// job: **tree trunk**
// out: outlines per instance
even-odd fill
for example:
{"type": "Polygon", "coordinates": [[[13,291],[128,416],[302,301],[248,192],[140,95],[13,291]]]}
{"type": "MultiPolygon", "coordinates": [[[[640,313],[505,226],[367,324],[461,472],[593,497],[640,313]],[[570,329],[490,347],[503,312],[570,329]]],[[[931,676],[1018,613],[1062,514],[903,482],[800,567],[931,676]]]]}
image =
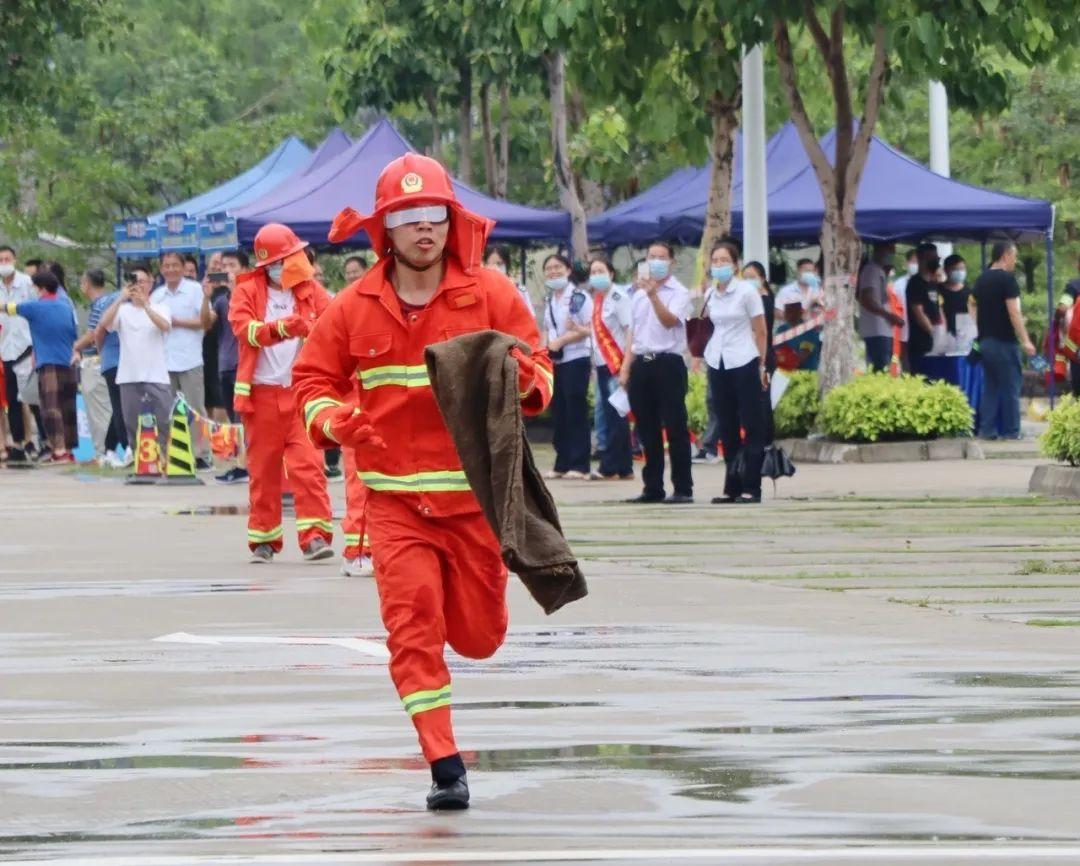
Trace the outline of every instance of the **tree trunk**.
{"type": "Polygon", "coordinates": [[[498,183],[492,121],[490,94],[491,85],[490,81],[485,81],[480,88],[481,118],[485,172],[485,182],[489,195],[498,197],[497,191],[498,183]]]}
{"type": "Polygon", "coordinates": [[[499,122],[499,149],[496,182],[496,196],[501,199],[505,199],[508,194],[508,173],[510,142],[510,95],[509,82],[505,80],[499,86],[500,117],[499,122]]]}
{"type": "Polygon", "coordinates": [[[710,148],[710,156],[712,163],[704,226],[701,244],[702,261],[708,266],[708,258],[715,243],[729,233],[731,228],[733,163],[734,159],[734,137],[738,124],[737,113],[742,96],[737,92],[733,98],[725,98],[718,93],[709,101],[708,110],[711,118],[713,133],[710,148]]]}
{"type": "Polygon", "coordinates": [[[459,69],[459,106],[458,153],[459,157],[457,171],[457,178],[467,184],[472,184],[472,155],[471,150],[472,128],[472,70],[468,64],[464,63],[459,69]]]}
{"type": "Polygon", "coordinates": [[[859,265],[861,244],[853,223],[843,219],[841,212],[834,207],[827,207],[820,240],[824,262],[825,308],[837,310],[837,317],[823,327],[819,377],[820,390],[823,396],[833,388],[850,380],[855,372],[854,314],[855,310],[855,276],[859,265]]]}
{"type": "Polygon", "coordinates": [[[434,91],[430,91],[425,94],[425,102],[427,106],[431,122],[431,127],[432,141],[429,155],[437,160],[442,161],[441,150],[441,139],[442,135],[440,122],[438,100],[434,91]]]}
{"type": "Polygon", "coordinates": [[[568,150],[568,120],[565,72],[565,55],[561,50],[544,56],[544,62],[547,72],[551,118],[551,135],[554,176],[562,207],[571,215],[571,256],[582,259],[588,254],[586,215],[578,194],[568,150]]]}

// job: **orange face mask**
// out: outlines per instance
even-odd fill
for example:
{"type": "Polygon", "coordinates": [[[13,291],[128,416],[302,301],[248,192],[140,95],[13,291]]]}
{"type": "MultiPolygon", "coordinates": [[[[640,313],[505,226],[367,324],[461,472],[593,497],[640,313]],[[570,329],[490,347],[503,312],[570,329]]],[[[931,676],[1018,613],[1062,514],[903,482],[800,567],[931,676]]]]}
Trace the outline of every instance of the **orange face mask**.
{"type": "Polygon", "coordinates": [[[280,282],[283,287],[290,289],[304,281],[314,278],[314,268],[303,251],[298,251],[286,257],[283,261],[283,267],[280,282]]]}

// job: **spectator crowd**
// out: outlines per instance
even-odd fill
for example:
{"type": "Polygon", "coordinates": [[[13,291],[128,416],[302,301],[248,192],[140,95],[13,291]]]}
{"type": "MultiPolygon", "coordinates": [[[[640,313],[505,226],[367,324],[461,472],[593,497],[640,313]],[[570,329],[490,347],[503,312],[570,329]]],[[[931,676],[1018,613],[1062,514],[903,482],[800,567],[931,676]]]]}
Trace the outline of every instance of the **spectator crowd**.
{"type": "MultiPolygon", "coordinates": [[[[691,290],[674,274],[675,250],[658,240],[623,278],[604,254],[577,265],[556,252],[542,261],[543,299],[536,305],[525,284],[518,285],[522,301],[534,311],[555,367],[552,419],[555,460],[550,479],[630,480],[635,456],[644,459],[640,502],[692,502],[692,464],[726,462],[724,494],[714,503],[760,502],[762,459],[773,438],[774,375],[819,368],[822,328],[829,317],[818,261],[798,259],[792,280],[774,290],[762,263],[743,261],[737,244],[722,240],[710,253],[704,278],[691,290]],[[690,435],[686,404],[689,374],[705,373],[708,421],[699,438],[690,435]],[[663,476],[670,463],[670,493],[663,476]]],[[[140,416],[153,416],[162,450],[178,393],[196,415],[224,423],[238,422],[233,406],[238,358],[237,340],[228,324],[229,303],[238,275],[250,267],[245,251],[212,253],[201,276],[195,256],[163,253],[156,269],[140,263],[125,270],[120,288],[111,291],[103,271],[89,268],[77,280],[90,309],[82,333],[62,266],[55,262],[19,261],[12,246],[0,246],[0,355],[3,361],[2,458],[9,463],[72,463],[79,441],[75,395],[82,393],[96,463],[115,468],[131,465],[140,416]]],[[[933,374],[931,359],[944,354],[965,356],[983,369],[978,436],[1018,438],[1022,357],[1037,355],[1021,314],[1015,244],[995,243],[990,266],[973,280],[961,255],[940,256],[936,244],[924,243],[906,251],[900,263],[893,243],[875,244],[856,275],[857,323],[868,370],[933,374]]],[[[1064,339],[1080,279],[1070,283],[1054,317],[1059,344],[1064,339]]],[[[197,469],[211,469],[211,444],[197,425],[194,434],[197,469]]],[[[508,273],[511,260],[508,250],[493,246],[485,252],[484,266],[508,273]]],[[[343,261],[346,285],[368,269],[364,256],[352,255],[343,261]]],[[[223,483],[246,483],[243,453],[217,479],[223,483]]],[[[341,478],[340,453],[327,453],[327,478],[341,478]]],[[[1080,391],[1080,365],[1072,363],[1073,390],[1080,391]]],[[[1064,382],[1068,363],[1050,373],[1064,382]]],[[[310,253],[318,279],[322,269],[310,253]]]]}

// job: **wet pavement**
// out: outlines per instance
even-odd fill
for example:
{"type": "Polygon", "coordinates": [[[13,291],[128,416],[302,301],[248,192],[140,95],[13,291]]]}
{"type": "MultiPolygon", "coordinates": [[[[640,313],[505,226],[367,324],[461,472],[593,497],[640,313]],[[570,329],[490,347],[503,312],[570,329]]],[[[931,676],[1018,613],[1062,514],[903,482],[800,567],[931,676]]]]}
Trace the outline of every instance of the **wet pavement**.
{"type": "MultiPolygon", "coordinates": [[[[387,676],[374,585],[337,576],[337,563],[302,564],[291,538],[284,556],[269,568],[244,564],[244,492],[235,488],[127,489],[107,477],[91,488],[59,472],[0,474],[0,859],[152,863],[277,862],[861,862],[1080,862],[1080,728],[1080,629],[1028,624],[1039,619],[1066,622],[1080,599],[1075,539],[1061,527],[1076,524],[1078,506],[1025,497],[1027,463],[1002,459],[988,480],[985,464],[809,468],[760,509],[632,507],[614,502],[634,485],[567,484],[554,488],[592,587],[590,598],[546,619],[515,579],[510,585],[512,629],[501,652],[486,662],[452,659],[456,727],[469,769],[475,808],[459,815],[430,815],[422,807],[427,771],[387,676]]],[[[700,498],[713,494],[720,472],[698,472],[700,498]]]]}

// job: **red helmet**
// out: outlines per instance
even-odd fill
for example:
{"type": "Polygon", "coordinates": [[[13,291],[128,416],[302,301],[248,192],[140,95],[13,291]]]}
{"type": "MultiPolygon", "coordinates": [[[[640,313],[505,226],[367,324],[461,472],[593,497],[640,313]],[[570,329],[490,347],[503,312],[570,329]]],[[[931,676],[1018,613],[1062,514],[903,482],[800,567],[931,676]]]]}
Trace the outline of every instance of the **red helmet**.
{"type": "Polygon", "coordinates": [[[385,215],[396,210],[427,204],[444,204],[449,208],[450,231],[446,249],[455,254],[466,272],[479,265],[487,238],[494,225],[493,221],[465,210],[457,200],[451,177],[437,160],[419,154],[409,153],[390,162],[377,179],[375,209],[370,216],[364,217],[351,208],[346,208],[337,215],[327,239],[334,243],[342,243],[362,228],[368,235],[372,248],[381,259],[390,249],[384,222],[385,215]]]}
{"type": "Polygon", "coordinates": [[[266,266],[282,260],[288,256],[303,249],[309,245],[306,241],[302,241],[288,226],[278,223],[267,223],[257,233],[254,240],[255,266],[266,266]]]}

